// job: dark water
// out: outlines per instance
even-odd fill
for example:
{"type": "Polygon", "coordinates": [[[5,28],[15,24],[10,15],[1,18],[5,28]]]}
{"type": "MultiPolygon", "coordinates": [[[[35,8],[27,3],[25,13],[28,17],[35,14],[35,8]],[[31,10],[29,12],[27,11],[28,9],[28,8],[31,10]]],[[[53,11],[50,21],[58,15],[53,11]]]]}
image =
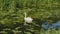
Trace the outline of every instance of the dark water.
{"type": "Polygon", "coordinates": [[[51,29],[56,28],[56,29],[60,28],[60,21],[56,21],[58,22],[52,24],[48,24],[47,22],[43,24],[42,23],[42,28],[48,30],[46,29],[51,29]]]}

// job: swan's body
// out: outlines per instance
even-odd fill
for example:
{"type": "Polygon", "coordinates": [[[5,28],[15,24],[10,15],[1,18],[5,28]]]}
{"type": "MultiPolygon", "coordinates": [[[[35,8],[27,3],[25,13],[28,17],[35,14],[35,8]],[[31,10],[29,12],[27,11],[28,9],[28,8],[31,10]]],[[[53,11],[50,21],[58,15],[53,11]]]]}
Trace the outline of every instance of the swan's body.
{"type": "Polygon", "coordinates": [[[29,17],[26,17],[25,20],[27,23],[31,23],[33,19],[29,17]]]}

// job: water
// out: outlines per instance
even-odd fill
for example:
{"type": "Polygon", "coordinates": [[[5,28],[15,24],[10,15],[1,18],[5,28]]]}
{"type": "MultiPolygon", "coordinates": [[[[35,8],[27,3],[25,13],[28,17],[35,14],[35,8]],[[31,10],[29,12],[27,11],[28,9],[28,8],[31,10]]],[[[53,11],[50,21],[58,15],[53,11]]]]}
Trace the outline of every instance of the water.
{"type": "Polygon", "coordinates": [[[43,25],[42,23],[42,28],[47,30],[50,29],[56,28],[56,29],[60,28],[60,21],[56,21],[58,22],[52,24],[48,24],[48,22],[45,22],[43,25]]]}

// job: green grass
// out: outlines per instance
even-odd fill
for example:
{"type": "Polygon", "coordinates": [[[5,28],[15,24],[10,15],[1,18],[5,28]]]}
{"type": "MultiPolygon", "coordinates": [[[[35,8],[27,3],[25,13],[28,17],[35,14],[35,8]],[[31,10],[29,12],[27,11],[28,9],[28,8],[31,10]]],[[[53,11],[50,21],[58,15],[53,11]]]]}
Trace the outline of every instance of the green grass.
{"type": "MultiPolygon", "coordinates": [[[[60,30],[57,31],[53,29],[53,30],[42,31],[40,32],[34,32],[37,34],[60,34],[60,30]]],[[[16,34],[20,33],[21,34],[21,32],[22,31],[12,30],[13,33],[16,34]]],[[[3,31],[1,32],[0,33],[9,34],[8,32],[3,31]]],[[[33,34],[30,32],[25,32],[25,34],[33,34]]]]}
{"type": "Polygon", "coordinates": [[[60,34],[60,30],[56,31],[58,30],[53,29],[53,30],[41,31],[41,33],[39,34],[60,34]]]}
{"type": "MultiPolygon", "coordinates": [[[[42,21],[48,21],[46,22],[50,23],[60,20],[60,0],[0,0],[0,24],[2,24],[6,26],[7,26],[7,30],[9,27],[11,30],[12,31],[11,27],[12,28],[14,28],[13,30],[16,34],[15,30],[16,32],[15,28],[14,29],[15,25],[14,24],[18,25],[19,24],[15,24],[17,23],[21,24],[18,26],[16,26],[16,28],[19,27],[23,27],[21,28],[26,27],[24,28],[34,33],[41,34],[59,34],[60,32],[60,30],[56,31],[56,30],[49,31],[51,30],[45,31],[41,31],[40,33],[40,29],[39,29],[41,24],[39,23],[43,23],[39,21],[41,20],[42,21]],[[31,17],[32,18],[37,18],[35,22],[34,20],[31,24],[29,24],[26,26],[23,25],[24,24],[24,12],[27,12],[27,16],[31,17]],[[19,26],[21,25],[22,25],[23,26],[19,26]],[[37,25],[38,25],[38,26],[37,27],[37,25]]],[[[26,31],[24,32],[27,34],[32,34],[30,32],[26,31]]],[[[2,29],[4,29],[3,26],[0,26],[1,28],[0,29],[4,30],[2,29]]],[[[7,32],[6,34],[8,34],[7,32]]],[[[18,30],[17,29],[17,31],[18,31],[18,30]]]]}

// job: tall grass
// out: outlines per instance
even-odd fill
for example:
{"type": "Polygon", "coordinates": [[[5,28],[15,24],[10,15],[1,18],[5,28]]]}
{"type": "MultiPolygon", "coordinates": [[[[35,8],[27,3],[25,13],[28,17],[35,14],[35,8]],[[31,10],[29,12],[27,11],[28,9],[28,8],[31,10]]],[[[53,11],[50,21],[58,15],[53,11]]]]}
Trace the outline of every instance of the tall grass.
{"type": "MultiPolygon", "coordinates": [[[[50,21],[49,20],[52,21],[52,20],[55,20],[57,18],[59,19],[60,18],[59,15],[60,15],[60,3],[59,0],[0,0],[0,23],[4,24],[4,25],[8,26],[7,30],[12,31],[14,34],[17,34],[17,31],[19,34],[21,34],[21,31],[18,31],[18,29],[15,29],[15,28],[14,29],[10,29],[10,28],[13,28],[15,25],[14,24],[19,23],[21,25],[21,23],[24,23],[24,12],[27,12],[28,16],[32,17],[32,18],[38,18],[38,19],[50,21]],[[56,16],[57,15],[57,17],[56,16]],[[52,17],[54,17],[52,18],[52,17]],[[56,18],[55,17],[56,17],[56,18]],[[51,18],[51,19],[50,18],[51,18]],[[10,29],[10,30],[9,29],[10,29]]],[[[40,32],[40,29],[39,29],[40,28],[40,25],[38,25],[39,24],[41,23],[37,21],[38,24],[32,23],[32,24],[27,25],[25,28],[31,32],[26,31],[24,31],[26,34],[32,34],[33,33],[33,34],[60,34],[60,30],[57,31],[56,30],[53,30],[51,31],[51,30],[44,31],[44,30],[40,32]],[[36,25],[38,25],[38,27],[36,25]],[[29,29],[30,29],[30,30],[29,29]]],[[[9,33],[4,31],[4,30],[3,31],[7,34],[9,33]]],[[[22,28],[24,25],[22,24],[22,28]]],[[[0,28],[1,30],[2,28],[0,28]]],[[[18,26],[16,27],[17,28],[18,26]]],[[[1,27],[3,27],[1,26],[1,27]]],[[[19,26],[20,27],[20,26],[19,26]]],[[[3,28],[4,29],[4,28],[3,28]]],[[[23,34],[23,33],[22,34],[23,34]]]]}

